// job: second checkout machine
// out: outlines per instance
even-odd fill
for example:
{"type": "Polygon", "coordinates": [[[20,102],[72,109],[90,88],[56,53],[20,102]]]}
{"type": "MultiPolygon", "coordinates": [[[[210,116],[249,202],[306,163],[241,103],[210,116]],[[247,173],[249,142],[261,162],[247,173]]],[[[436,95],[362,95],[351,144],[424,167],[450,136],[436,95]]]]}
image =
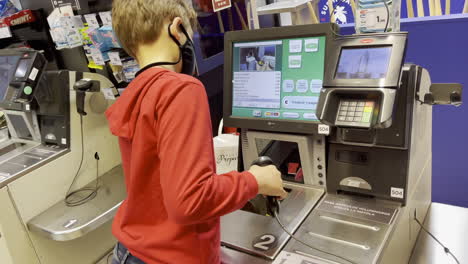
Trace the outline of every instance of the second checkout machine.
{"type": "Polygon", "coordinates": [[[100,91],[114,85],[102,75],[63,70],[57,71],[47,71],[47,61],[41,52],[29,49],[2,49],[0,53],[0,108],[6,118],[7,130],[0,144],[0,264],[23,263],[34,264],[45,263],[49,264],[72,263],[95,263],[109,252],[116,243],[110,231],[110,221],[118,204],[125,196],[122,171],[119,166],[121,162],[117,141],[109,132],[104,113],[110,103],[100,91]],[[120,188],[111,188],[115,185],[120,188]]]}
{"type": "Polygon", "coordinates": [[[408,34],[404,32],[348,36],[337,36],[334,24],[320,24],[227,33],[225,41],[225,81],[224,122],[228,126],[241,128],[242,164],[247,169],[259,156],[268,156],[282,173],[284,183],[289,193],[288,198],[281,202],[276,220],[266,206],[266,198],[259,196],[249,202],[243,209],[222,217],[222,262],[231,264],[250,263],[300,264],[351,263],[369,264],[378,263],[408,263],[420,228],[415,220],[423,221],[431,202],[432,132],[432,104],[461,104],[461,86],[456,84],[432,84],[428,71],[415,64],[403,64],[408,34]],[[246,68],[243,64],[255,60],[259,66],[266,55],[276,58],[270,70],[246,68]]]}

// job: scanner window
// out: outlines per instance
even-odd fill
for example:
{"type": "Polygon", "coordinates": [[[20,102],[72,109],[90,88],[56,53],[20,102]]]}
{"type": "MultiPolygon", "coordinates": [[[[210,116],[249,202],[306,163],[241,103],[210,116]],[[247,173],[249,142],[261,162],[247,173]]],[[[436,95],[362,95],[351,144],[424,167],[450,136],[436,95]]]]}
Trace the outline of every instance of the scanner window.
{"type": "Polygon", "coordinates": [[[283,180],[298,183],[304,183],[304,178],[299,152],[299,145],[295,142],[282,141],[266,139],[260,139],[256,138],[256,145],[258,156],[267,156],[271,158],[278,169],[281,172],[283,180]]]}
{"type": "Polygon", "coordinates": [[[14,128],[17,134],[18,138],[25,139],[29,139],[32,137],[30,129],[29,129],[25,119],[20,115],[10,115],[9,117],[12,124],[11,124],[14,128]]]}

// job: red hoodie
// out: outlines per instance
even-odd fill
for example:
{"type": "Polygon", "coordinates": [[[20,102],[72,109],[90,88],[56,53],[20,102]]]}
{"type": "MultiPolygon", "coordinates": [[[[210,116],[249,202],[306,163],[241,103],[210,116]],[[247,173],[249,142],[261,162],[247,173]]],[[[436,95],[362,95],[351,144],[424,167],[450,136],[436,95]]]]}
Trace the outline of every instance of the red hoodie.
{"type": "Polygon", "coordinates": [[[208,264],[220,262],[220,217],[240,208],[258,193],[258,185],[253,175],[247,172],[233,172],[216,176],[210,115],[207,98],[203,85],[196,79],[187,75],[175,73],[161,68],[151,68],[142,73],[131,83],[123,94],[106,112],[111,132],[118,137],[122,158],[127,190],[127,197],[117,212],[113,225],[113,233],[122,244],[127,247],[132,254],[147,263],[208,264]]]}

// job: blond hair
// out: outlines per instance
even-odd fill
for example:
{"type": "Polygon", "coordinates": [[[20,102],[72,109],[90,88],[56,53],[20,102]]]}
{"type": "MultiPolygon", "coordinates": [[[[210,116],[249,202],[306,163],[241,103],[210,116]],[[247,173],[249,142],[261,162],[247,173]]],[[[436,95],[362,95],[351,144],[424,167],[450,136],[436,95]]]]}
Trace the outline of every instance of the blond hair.
{"type": "Polygon", "coordinates": [[[135,57],[139,45],[153,42],[159,38],[163,25],[177,17],[182,18],[183,24],[187,30],[190,28],[195,29],[197,21],[195,12],[192,7],[187,4],[187,0],[113,0],[112,15],[114,31],[122,46],[130,56],[135,57]]]}

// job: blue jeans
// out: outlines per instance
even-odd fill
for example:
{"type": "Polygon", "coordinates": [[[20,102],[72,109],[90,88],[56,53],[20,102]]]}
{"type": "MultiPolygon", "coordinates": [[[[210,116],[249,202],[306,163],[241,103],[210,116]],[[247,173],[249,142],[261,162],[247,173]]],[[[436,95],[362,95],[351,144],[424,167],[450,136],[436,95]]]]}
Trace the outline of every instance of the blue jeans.
{"type": "Polygon", "coordinates": [[[114,249],[113,255],[112,264],[145,264],[143,261],[132,255],[131,254],[125,246],[118,242],[114,249]]]}

